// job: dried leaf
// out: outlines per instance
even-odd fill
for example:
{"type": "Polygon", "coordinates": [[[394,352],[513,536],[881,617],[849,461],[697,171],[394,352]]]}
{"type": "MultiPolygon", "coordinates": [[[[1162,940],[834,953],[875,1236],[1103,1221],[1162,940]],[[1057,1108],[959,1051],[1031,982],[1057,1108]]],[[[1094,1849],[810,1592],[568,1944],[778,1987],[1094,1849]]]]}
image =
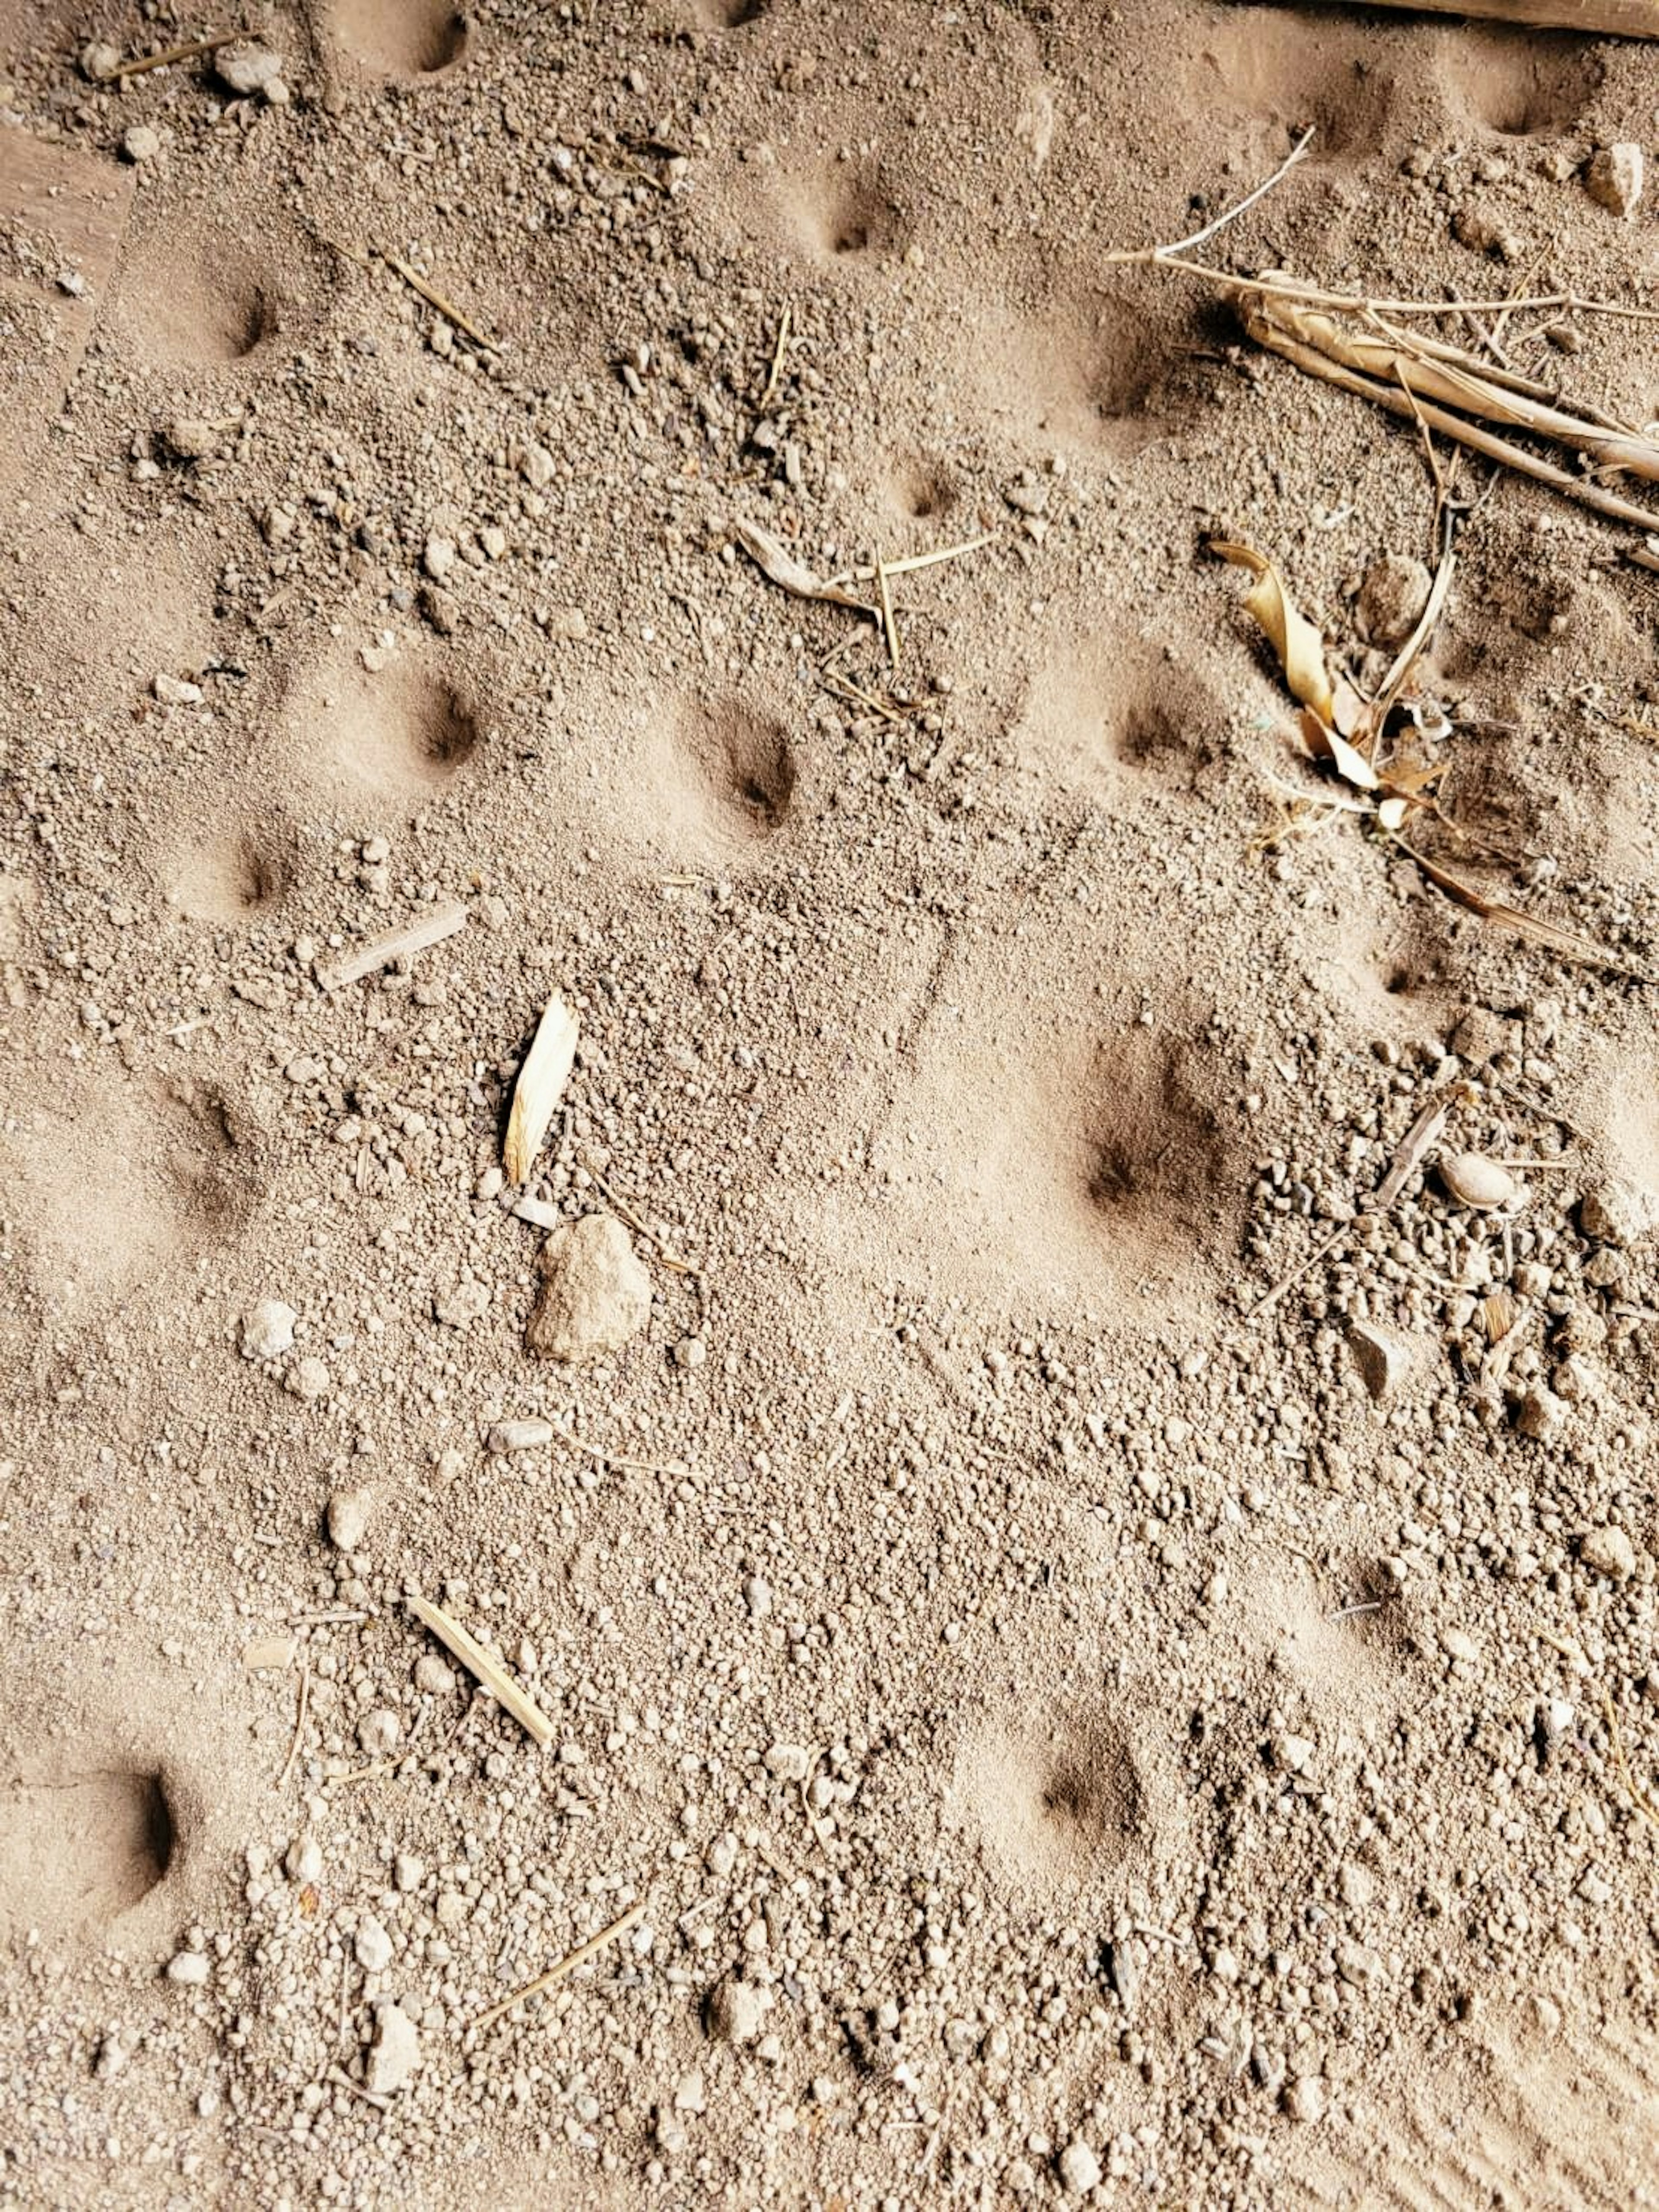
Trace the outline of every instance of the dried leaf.
{"type": "Polygon", "coordinates": [[[1490,899],[1476,887],[1442,869],[1399,839],[1399,848],[1437,888],[1477,915],[1556,952],[1563,958],[1619,972],[1647,984],[1656,981],[1654,973],[1589,938],[1540,920],[1527,912],[1490,899]]]}
{"type": "Polygon", "coordinates": [[[1442,1135],[1453,1105],[1464,1095],[1466,1086],[1453,1085],[1439,1094],[1418,1115],[1404,1136],[1382,1182],[1364,1204],[1365,1210],[1387,1212],[1393,1206],[1414,1170],[1424,1162],[1442,1135]]]}
{"type": "Polygon", "coordinates": [[[740,520],[732,526],[737,540],[769,580],[793,595],[804,599],[829,602],[868,613],[864,605],[840,586],[824,582],[791,554],[780,540],[757,526],[740,520]]]}
{"type": "Polygon", "coordinates": [[[1231,541],[1212,539],[1210,550],[1231,563],[1248,568],[1255,580],[1244,604],[1266,635],[1280,659],[1291,694],[1329,726],[1334,714],[1334,700],[1319,632],[1294,605],[1273,563],[1253,548],[1231,541]]]}
{"type": "Polygon", "coordinates": [[[1508,1290],[1501,1288],[1490,1294],[1482,1301],[1480,1310],[1482,1326],[1489,1344],[1496,1344],[1507,1335],[1515,1324],[1520,1310],[1516,1300],[1508,1290]]]}
{"type": "Polygon", "coordinates": [[[504,1166],[510,1182],[521,1185],[528,1182],[533,1164],[571,1072],[579,1036],[579,1021],[556,991],[550,997],[516,1084],[503,1152],[504,1166]]]}

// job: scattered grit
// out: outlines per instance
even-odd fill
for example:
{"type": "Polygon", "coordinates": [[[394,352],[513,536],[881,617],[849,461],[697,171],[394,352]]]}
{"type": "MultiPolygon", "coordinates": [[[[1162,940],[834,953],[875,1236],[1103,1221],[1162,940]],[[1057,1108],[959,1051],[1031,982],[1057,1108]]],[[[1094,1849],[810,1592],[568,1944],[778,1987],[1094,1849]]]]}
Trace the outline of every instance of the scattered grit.
{"type": "MultiPolygon", "coordinates": [[[[1309,811],[1282,690],[1206,536],[1261,546],[1361,674],[1433,562],[1432,487],[1410,435],[1249,348],[1189,280],[1104,258],[1200,228],[1317,129],[1310,156],[1210,251],[1371,291],[1656,301],[1651,62],[1614,45],[1227,0],[967,5],[372,0],[252,9],[235,44],[122,81],[117,64],[198,33],[172,6],[14,0],[0,64],[0,360],[4,401],[0,1342],[4,1352],[0,2198],[27,2205],[1639,2204],[1654,2191],[1659,1095],[1650,988],[1553,958],[1449,906],[1348,812],[1309,811]],[[580,1024],[576,1062],[526,1187],[501,1164],[512,1086],[551,992],[580,1024]],[[870,618],[787,595],[738,544],[742,523],[872,605],[874,562],[990,539],[892,583],[899,665],[870,618]],[[1377,1189],[1437,1103],[1438,1139],[1386,1206],[1377,1189]]],[[[1605,524],[1534,489],[1468,473],[1459,574],[1430,667],[1459,866],[1642,967],[1659,956],[1654,589],[1605,524]]],[[[1650,327],[1559,310],[1500,318],[1499,344],[1638,424],[1659,410],[1650,327]]]]}

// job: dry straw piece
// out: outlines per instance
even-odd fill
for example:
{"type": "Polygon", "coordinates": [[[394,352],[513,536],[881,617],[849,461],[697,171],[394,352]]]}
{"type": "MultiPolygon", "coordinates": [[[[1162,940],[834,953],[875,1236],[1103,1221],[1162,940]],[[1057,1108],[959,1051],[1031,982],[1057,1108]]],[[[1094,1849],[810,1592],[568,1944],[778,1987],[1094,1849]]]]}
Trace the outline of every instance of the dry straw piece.
{"type": "Polygon", "coordinates": [[[628,1932],[643,1918],[647,1906],[641,1901],[545,1972],[478,2014],[468,2025],[471,2031],[483,2030],[516,2006],[557,1984],[605,1947],[628,1932]]]}
{"type": "Polygon", "coordinates": [[[520,1186],[528,1182],[535,1160],[572,1072],[579,1036],[579,1020],[556,991],[550,996],[515,1086],[502,1157],[508,1180],[520,1186]]]}
{"type": "Polygon", "coordinates": [[[410,1611],[436,1636],[543,1749],[550,1742],[555,1730],[550,1719],[491,1655],[437,1603],[410,1591],[404,1600],[410,1611]]]}
{"type": "Polygon", "coordinates": [[[319,983],[331,993],[447,939],[465,927],[468,909],[459,902],[437,907],[416,921],[403,925],[360,948],[318,964],[315,972],[319,983]]]}

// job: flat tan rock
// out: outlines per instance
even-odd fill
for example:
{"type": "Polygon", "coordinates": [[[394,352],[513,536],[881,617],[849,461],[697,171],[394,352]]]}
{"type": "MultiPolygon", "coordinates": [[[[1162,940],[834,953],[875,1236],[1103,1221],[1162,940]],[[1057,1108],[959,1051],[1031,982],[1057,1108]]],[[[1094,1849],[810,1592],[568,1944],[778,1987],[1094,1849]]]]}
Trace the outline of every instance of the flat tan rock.
{"type": "Polygon", "coordinates": [[[645,1327],[650,1315],[650,1279],[622,1222],[609,1213],[596,1212],[553,1231],[543,1249],[539,1262],[543,1282],[526,1328],[526,1343],[531,1349],[568,1364],[599,1358],[621,1349],[645,1327]]]}

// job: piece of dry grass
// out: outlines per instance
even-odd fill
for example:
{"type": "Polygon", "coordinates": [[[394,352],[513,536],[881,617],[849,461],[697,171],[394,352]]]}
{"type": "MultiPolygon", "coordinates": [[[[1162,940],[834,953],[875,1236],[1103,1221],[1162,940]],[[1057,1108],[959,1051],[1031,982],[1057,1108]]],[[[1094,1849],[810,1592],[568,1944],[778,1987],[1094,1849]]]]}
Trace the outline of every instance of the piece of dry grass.
{"type": "Polygon", "coordinates": [[[538,1976],[475,2016],[468,2024],[468,2033],[475,2033],[488,2027],[517,2006],[556,1985],[605,1947],[629,1931],[643,1918],[647,1906],[641,1901],[538,1976]]]}
{"type": "Polygon", "coordinates": [[[435,1635],[532,1738],[544,1749],[552,1740],[554,1730],[550,1720],[498,1662],[468,1632],[438,1604],[414,1592],[407,1592],[404,1601],[410,1610],[435,1635]]]}
{"type": "Polygon", "coordinates": [[[1571,961],[1615,971],[1647,984],[1656,981],[1654,972],[1589,938],[1490,897],[1473,884],[1444,869],[1397,837],[1398,848],[1437,889],[1479,916],[1571,961]]]}
{"type": "Polygon", "coordinates": [[[528,1182],[535,1160],[572,1072],[579,1039],[579,1020],[556,990],[549,997],[530,1049],[517,1078],[503,1149],[504,1169],[510,1182],[521,1186],[528,1182]]]}
{"type": "Polygon", "coordinates": [[[183,43],[156,54],[120,63],[115,67],[98,74],[89,81],[100,86],[140,76],[155,70],[214,52],[248,34],[239,32],[229,32],[183,43]]]}
{"type": "Polygon", "coordinates": [[[500,353],[501,346],[473,320],[405,262],[381,249],[377,249],[381,261],[483,352],[500,353]]]}
{"type": "Polygon", "coordinates": [[[318,963],[314,972],[324,990],[333,993],[385,967],[437,944],[465,927],[469,913],[465,905],[457,902],[434,907],[414,921],[399,926],[359,948],[318,963]]]}

